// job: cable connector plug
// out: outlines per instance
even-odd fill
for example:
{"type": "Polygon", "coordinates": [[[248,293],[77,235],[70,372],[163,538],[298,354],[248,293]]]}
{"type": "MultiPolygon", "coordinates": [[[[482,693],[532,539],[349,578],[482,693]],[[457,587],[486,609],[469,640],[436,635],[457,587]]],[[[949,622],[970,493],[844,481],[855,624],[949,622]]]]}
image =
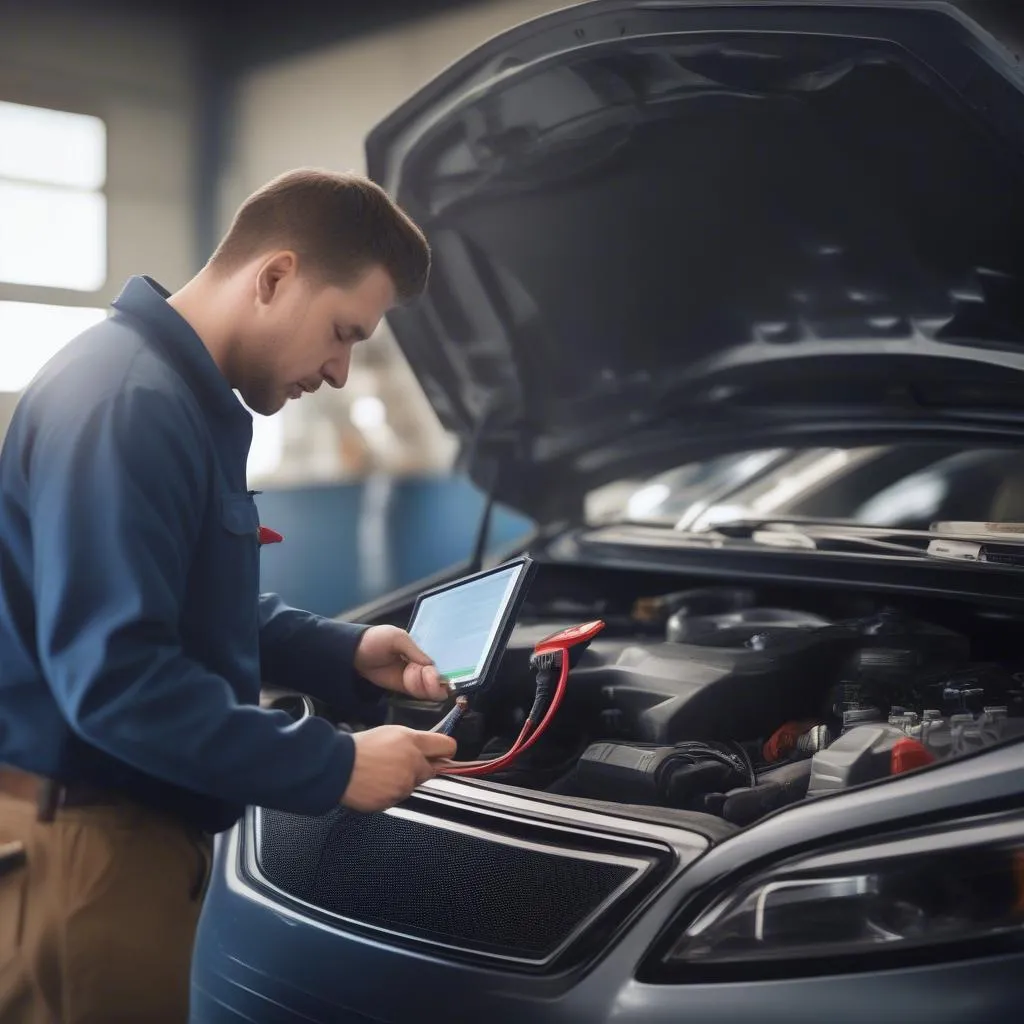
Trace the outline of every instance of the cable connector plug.
{"type": "Polygon", "coordinates": [[[559,662],[562,652],[554,649],[553,651],[535,652],[531,655],[530,662],[531,668],[540,673],[546,671],[550,671],[556,668],[559,662]]]}
{"type": "Polygon", "coordinates": [[[468,710],[469,702],[467,696],[459,696],[451,710],[436,724],[431,728],[430,732],[451,736],[457,726],[468,710]]]}
{"type": "Polygon", "coordinates": [[[549,706],[555,690],[557,681],[557,675],[556,670],[561,659],[566,655],[558,650],[531,655],[531,666],[536,670],[535,689],[535,699],[526,720],[534,726],[538,724],[545,710],[549,706]]]}

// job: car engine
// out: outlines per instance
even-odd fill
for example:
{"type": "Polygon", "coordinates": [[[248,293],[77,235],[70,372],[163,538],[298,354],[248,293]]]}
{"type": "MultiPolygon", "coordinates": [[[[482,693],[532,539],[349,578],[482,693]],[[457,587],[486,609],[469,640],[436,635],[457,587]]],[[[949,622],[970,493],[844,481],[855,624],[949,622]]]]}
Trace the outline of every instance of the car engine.
{"type": "MultiPolygon", "coordinates": [[[[765,595],[749,588],[713,587],[635,599],[627,612],[609,616],[609,628],[591,643],[571,672],[564,704],[542,739],[516,762],[490,778],[498,782],[571,796],[711,813],[743,827],[790,803],[920,768],[1024,733],[1024,677],[1008,659],[981,660],[969,635],[896,606],[856,604],[857,615],[838,601],[816,610],[764,600],[765,595]]],[[[458,726],[459,759],[492,759],[511,747],[533,697],[529,660],[536,641],[572,623],[539,606],[520,621],[507,648],[496,685],[458,726]]],[[[396,699],[391,720],[418,728],[430,728],[440,710],[396,699]]]]}

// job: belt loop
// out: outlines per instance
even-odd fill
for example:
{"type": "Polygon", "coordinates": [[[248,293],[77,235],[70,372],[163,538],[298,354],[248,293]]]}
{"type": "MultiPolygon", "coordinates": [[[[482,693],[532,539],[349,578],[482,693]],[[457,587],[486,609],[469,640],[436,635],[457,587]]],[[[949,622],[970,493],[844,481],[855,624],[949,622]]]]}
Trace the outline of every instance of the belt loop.
{"type": "Polygon", "coordinates": [[[51,778],[43,778],[40,783],[37,801],[37,821],[47,823],[54,821],[56,811],[62,802],[63,786],[51,778]]]}

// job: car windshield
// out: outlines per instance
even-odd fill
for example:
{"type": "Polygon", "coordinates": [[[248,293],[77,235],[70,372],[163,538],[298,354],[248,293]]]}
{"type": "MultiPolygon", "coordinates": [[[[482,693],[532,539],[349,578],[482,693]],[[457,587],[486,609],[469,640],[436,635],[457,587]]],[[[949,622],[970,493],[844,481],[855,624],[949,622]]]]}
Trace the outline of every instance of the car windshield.
{"type": "Polygon", "coordinates": [[[662,526],[680,531],[703,532],[730,521],[758,519],[825,519],[881,528],[927,530],[934,522],[1024,522],[1024,452],[1007,448],[976,448],[946,445],[907,444],[848,448],[829,447],[751,450],[678,466],[647,479],[624,481],[588,496],[587,519],[592,524],[614,522],[662,526]]]}

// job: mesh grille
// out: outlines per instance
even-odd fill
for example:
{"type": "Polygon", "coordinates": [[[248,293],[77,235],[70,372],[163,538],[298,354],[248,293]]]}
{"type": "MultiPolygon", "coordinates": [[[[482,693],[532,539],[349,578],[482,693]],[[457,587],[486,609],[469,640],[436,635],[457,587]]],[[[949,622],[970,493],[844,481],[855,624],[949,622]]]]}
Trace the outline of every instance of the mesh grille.
{"type": "Polygon", "coordinates": [[[572,854],[516,845],[391,814],[361,815],[338,810],[320,819],[263,810],[257,863],[269,883],[319,908],[360,923],[415,938],[481,953],[541,962],[551,956],[616,889],[636,874],[636,865],[581,858],[572,854]]]}
{"type": "Polygon", "coordinates": [[[260,868],[268,880],[283,890],[303,900],[311,900],[318,868],[328,839],[338,815],[336,811],[321,817],[304,817],[269,811],[261,811],[262,831],[259,853],[260,868]]]}

